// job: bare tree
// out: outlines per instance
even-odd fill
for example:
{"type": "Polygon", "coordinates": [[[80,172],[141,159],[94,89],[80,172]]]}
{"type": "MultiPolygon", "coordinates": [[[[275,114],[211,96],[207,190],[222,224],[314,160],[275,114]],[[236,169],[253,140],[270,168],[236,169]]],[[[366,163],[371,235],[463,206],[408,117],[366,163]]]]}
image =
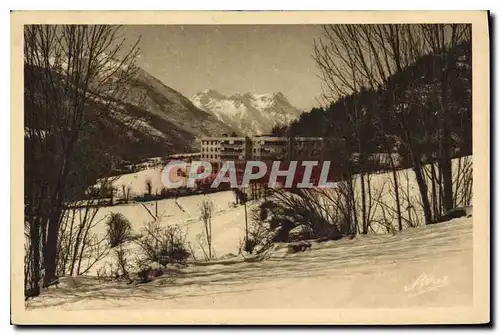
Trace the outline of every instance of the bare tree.
{"type": "Polygon", "coordinates": [[[200,218],[203,222],[204,227],[205,237],[208,249],[208,258],[211,259],[212,257],[212,225],[211,220],[213,215],[214,207],[213,202],[209,199],[204,199],[199,206],[200,208],[200,218]]]}
{"type": "MultiPolygon", "coordinates": [[[[369,87],[376,86],[376,70],[370,66],[369,50],[366,50],[366,35],[369,31],[364,29],[362,25],[329,25],[324,27],[324,37],[315,42],[313,57],[320,69],[323,86],[323,98],[328,104],[348,95],[352,96],[352,106],[345,106],[349,111],[348,116],[354,135],[355,143],[346,153],[349,157],[353,154],[357,155],[357,164],[360,168],[365,164],[368,152],[366,147],[367,141],[363,137],[362,132],[368,121],[365,107],[361,106],[356,94],[369,87]]],[[[359,169],[361,192],[361,213],[362,233],[367,235],[369,224],[368,220],[367,195],[371,190],[367,190],[365,170],[359,169]]]]}
{"type": "Polygon", "coordinates": [[[453,84],[452,72],[458,59],[457,53],[453,52],[460,42],[471,39],[471,29],[469,25],[463,24],[433,24],[423,26],[424,34],[427,43],[434,54],[438,56],[438,61],[436,65],[436,76],[439,82],[440,94],[439,105],[440,111],[438,114],[438,135],[439,150],[438,157],[440,174],[442,175],[443,189],[443,203],[445,211],[452,210],[454,203],[451,156],[453,144],[449,113],[449,93],[450,89],[453,84]]]}
{"type": "Polygon", "coordinates": [[[104,116],[122,118],[120,100],[125,96],[127,84],[133,79],[136,72],[135,60],[138,50],[138,41],[129,48],[125,43],[125,39],[120,37],[120,27],[108,25],[26,25],[24,31],[25,101],[26,152],[25,191],[26,214],[31,232],[33,282],[38,285],[41,263],[38,250],[43,249],[43,266],[45,270],[44,287],[55,277],[61,220],[64,214],[65,203],[72,197],[80,194],[106,170],[103,161],[111,156],[110,148],[100,150],[89,146],[100,122],[104,122],[104,116]],[[84,168],[79,168],[85,154],[93,154],[102,160],[84,158],[93,165],[84,164],[84,168]]]}
{"type": "Polygon", "coordinates": [[[473,165],[471,157],[462,157],[458,159],[456,170],[455,168],[453,185],[454,187],[454,207],[470,206],[472,202],[472,193],[473,171],[473,165]]]}
{"type": "MultiPolygon", "coordinates": [[[[432,223],[435,217],[428,194],[428,187],[423,168],[425,150],[415,131],[417,125],[426,130],[436,129],[439,140],[439,151],[438,158],[442,187],[446,198],[444,208],[452,207],[451,156],[451,137],[448,113],[451,78],[458,55],[453,49],[461,42],[470,40],[470,26],[464,25],[445,24],[431,25],[371,25],[337,25],[325,26],[323,37],[315,42],[314,57],[321,71],[320,77],[323,81],[324,99],[328,104],[348,95],[354,95],[354,106],[349,107],[349,116],[354,126],[355,138],[361,161],[366,154],[359,136],[361,127],[366,122],[366,115],[374,113],[379,135],[384,138],[389,130],[407,149],[420,193],[426,224],[432,223]],[[439,89],[432,92],[422,92],[422,86],[415,84],[420,78],[400,78],[396,77],[426,55],[437,56],[440,61],[434,62],[435,68],[431,74],[440,83],[439,89]],[[386,105],[374,95],[371,103],[365,114],[361,113],[356,97],[366,89],[385,94],[393,110],[388,110],[386,105]],[[423,107],[426,102],[433,98],[432,94],[437,95],[436,100],[441,106],[436,125],[423,112],[423,107]],[[383,119],[390,119],[396,131],[383,128],[383,119]]],[[[392,163],[394,189],[397,194],[398,218],[402,213],[396,169],[392,163]]],[[[362,213],[363,231],[366,227],[366,198],[362,187],[362,213]]],[[[383,140],[386,151],[392,151],[391,144],[383,140]]],[[[399,218],[400,229],[403,223],[399,218]]]]}
{"type": "Polygon", "coordinates": [[[82,275],[88,272],[95,264],[108,255],[110,248],[109,242],[107,236],[99,236],[94,230],[97,225],[101,224],[104,218],[100,220],[96,220],[100,207],[96,199],[85,200],[83,204],[68,209],[64,211],[64,215],[61,221],[59,235],[59,242],[57,256],[57,276],[71,275],[82,275]]]}

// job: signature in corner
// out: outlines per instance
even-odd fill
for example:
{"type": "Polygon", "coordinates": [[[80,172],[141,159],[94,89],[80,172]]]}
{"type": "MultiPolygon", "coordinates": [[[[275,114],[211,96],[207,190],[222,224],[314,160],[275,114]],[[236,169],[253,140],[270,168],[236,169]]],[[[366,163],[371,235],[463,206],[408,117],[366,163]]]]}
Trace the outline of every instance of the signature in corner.
{"type": "Polygon", "coordinates": [[[411,285],[407,285],[404,287],[404,291],[409,293],[411,297],[418,295],[438,289],[445,286],[449,284],[448,277],[444,276],[440,278],[436,278],[432,276],[433,275],[429,276],[424,273],[418,277],[411,285]]]}

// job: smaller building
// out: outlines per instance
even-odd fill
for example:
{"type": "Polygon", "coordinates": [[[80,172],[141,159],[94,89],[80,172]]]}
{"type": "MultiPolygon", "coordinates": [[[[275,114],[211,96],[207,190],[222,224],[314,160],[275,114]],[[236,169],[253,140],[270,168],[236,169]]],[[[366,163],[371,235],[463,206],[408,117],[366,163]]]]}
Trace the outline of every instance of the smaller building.
{"type": "Polygon", "coordinates": [[[206,137],[201,139],[201,146],[200,159],[211,162],[215,162],[220,161],[220,138],[210,137],[206,137]]]}

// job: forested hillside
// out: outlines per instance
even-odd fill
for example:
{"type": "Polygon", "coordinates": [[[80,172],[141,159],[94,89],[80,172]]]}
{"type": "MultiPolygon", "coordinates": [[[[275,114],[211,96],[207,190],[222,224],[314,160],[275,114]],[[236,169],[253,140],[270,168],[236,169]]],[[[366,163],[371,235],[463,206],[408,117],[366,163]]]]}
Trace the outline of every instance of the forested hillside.
{"type": "Polygon", "coordinates": [[[448,51],[448,62],[444,65],[440,55],[430,54],[423,57],[407,68],[390,76],[384,85],[374,89],[363,87],[357,92],[340,98],[324,108],[314,108],[308,113],[303,113],[298,121],[291,123],[291,133],[295,136],[330,136],[346,138],[346,152],[359,152],[359,147],[367,153],[394,151],[405,157],[406,165],[409,165],[408,149],[404,144],[409,134],[416,143],[425,157],[425,161],[430,161],[430,157],[438,157],[439,119],[441,105],[446,104],[447,109],[444,121],[448,123],[451,134],[453,155],[470,155],[472,151],[472,85],[471,44],[469,40],[448,51]],[[448,67],[447,88],[446,97],[442,93],[442,67],[448,67]],[[358,142],[358,132],[362,135],[358,142]],[[390,148],[386,147],[390,142],[390,148]]]}

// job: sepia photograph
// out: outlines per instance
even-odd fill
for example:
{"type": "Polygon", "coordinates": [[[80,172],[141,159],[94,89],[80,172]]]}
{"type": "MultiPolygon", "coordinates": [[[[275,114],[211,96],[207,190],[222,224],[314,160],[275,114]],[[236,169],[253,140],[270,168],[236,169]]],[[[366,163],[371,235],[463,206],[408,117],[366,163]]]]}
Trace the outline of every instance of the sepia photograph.
{"type": "Polygon", "coordinates": [[[14,324],[393,324],[486,323],[490,322],[489,113],[489,40],[487,12],[274,12],[20,12],[11,12],[12,42],[12,184],[11,249],[12,320],[14,324]]]}

